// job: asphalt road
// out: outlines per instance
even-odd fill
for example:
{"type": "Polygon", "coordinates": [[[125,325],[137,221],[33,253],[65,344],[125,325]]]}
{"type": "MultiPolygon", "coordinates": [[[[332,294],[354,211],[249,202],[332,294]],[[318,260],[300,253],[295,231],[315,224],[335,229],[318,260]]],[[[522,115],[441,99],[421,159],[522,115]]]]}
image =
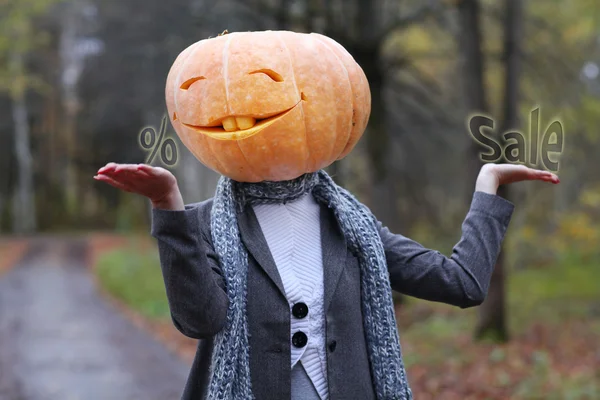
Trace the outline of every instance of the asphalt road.
{"type": "Polygon", "coordinates": [[[150,336],[136,328],[103,299],[96,289],[94,281],[85,267],[85,242],[81,240],[51,239],[34,239],[25,256],[15,267],[0,278],[0,400],[176,400],[180,398],[189,368],[150,336]]]}

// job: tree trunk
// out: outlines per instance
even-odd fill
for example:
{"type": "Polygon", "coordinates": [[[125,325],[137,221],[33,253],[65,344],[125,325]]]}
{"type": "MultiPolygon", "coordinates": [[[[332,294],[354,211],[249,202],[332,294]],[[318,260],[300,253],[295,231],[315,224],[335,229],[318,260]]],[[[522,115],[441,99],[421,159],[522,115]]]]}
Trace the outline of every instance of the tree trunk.
{"type": "Polygon", "coordinates": [[[384,76],[381,70],[378,53],[378,46],[353,48],[353,56],[362,67],[369,82],[371,94],[371,112],[364,140],[370,166],[370,189],[366,201],[376,217],[393,231],[398,232],[400,228],[396,194],[396,177],[391,173],[390,158],[390,150],[391,142],[386,122],[386,109],[383,97],[384,76]]]}
{"type": "MultiPolygon", "coordinates": [[[[482,35],[480,25],[480,6],[478,0],[463,0],[458,6],[460,21],[461,32],[460,33],[459,44],[462,54],[463,78],[466,102],[466,106],[469,113],[488,113],[488,107],[486,98],[484,78],[485,62],[482,50],[482,35]]],[[[477,176],[482,165],[480,154],[481,149],[478,144],[472,141],[469,146],[467,158],[467,169],[466,180],[468,184],[466,188],[469,198],[470,198],[477,176]]]]}
{"type": "MultiPolygon", "coordinates": [[[[21,87],[12,94],[12,116],[15,136],[14,147],[18,171],[17,184],[14,197],[13,210],[13,231],[16,233],[30,233],[36,230],[36,213],[34,196],[33,173],[32,158],[30,148],[30,133],[27,108],[24,87],[21,87]]],[[[23,62],[21,54],[15,53],[12,57],[12,63],[15,67],[14,73],[18,74],[23,74],[23,62]]],[[[25,79],[21,76],[16,79],[25,79]]]]}
{"type": "Polygon", "coordinates": [[[85,21],[82,17],[84,2],[75,2],[67,6],[61,20],[61,27],[59,49],[61,68],[61,84],[64,118],[62,129],[62,135],[64,142],[64,168],[63,184],[67,206],[65,211],[72,217],[80,216],[82,190],[79,184],[79,170],[77,164],[79,148],[78,149],[77,121],[81,106],[81,101],[78,91],[78,84],[85,65],[85,59],[93,50],[82,50],[81,43],[78,39],[84,29],[85,21]]]}
{"type": "MultiPolygon", "coordinates": [[[[521,58],[519,42],[521,36],[522,8],[521,0],[506,0],[505,39],[504,45],[505,77],[505,90],[503,103],[504,113],[503,121],[499,135],[503,132],[517,128],[518,120],[519,83],[521,58]]],[[[490,338],[502,341],[507,341],[509,337],[506,325],[505,278],[505,257],[503,249],[495,266],[487,298],[480,308],[480,317],[476,332],[476,338],[490,338]]],[[[498,195],[508,199],[509,195],[508,186],[500,187],[498,195]]]]}
{"type": "MultiPolygon", "coordinates": [[[[479,316],[478,323],[475,334],[475,338],[480,340],[485,339],[497,342],[505,342],[509,339],[508,330],[506,325],[505,298],[505,274],[504,261],[505,255],[503,250],[498,258],[493,272],[487,297],[483,304],[479,308],[479,316]]],[[[503,188],[499,191],[499,195],[504,187],[503,188]]]]}
{"type": "MultiPolygon", "coordinates": [[[[365,143],[370,166],[370,172],[369,193],[367,197],[369,207],[375,216],[379,220],[393,232],[400,232],[402,228],[397,203],[396,177],[391,173],[390,156],[391,141],[387,125],[387,112],[383,96],[384,76],[380,67],[378,45],[359,49],[354,51],[355,58],[362,67],[369,82],[371,94],[371,112],[365,138],[365,143]]],[[[393,296],[397,308],[403,303],[403,297],[398,293],[393,296]]]]}
{"type": "Polygon", "coordinates": [[[276,16],[276,25],[278,30],[286,30],[290,29],[290,10],[291,4],[290,0],[280,0],[278,6],[276,16]]]}

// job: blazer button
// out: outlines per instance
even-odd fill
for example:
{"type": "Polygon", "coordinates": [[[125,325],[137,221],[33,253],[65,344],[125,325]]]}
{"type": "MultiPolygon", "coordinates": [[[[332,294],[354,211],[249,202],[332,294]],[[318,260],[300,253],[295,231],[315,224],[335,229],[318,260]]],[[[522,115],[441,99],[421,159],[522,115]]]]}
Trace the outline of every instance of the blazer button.
{"type": "Polygon", "coordinates": [[[301,302],[294,304],[292,308],[292,313],[294,317],[301,319],[306,317],[308,313],[308,307],[305,303],[301,302]]]}
{"type": "Polygon", "coordinates": [[[334,352],[336,348],[337,344],[338,343],[334,340],[333,340],[329,342],[329,347],[328,345],[330,352],[334,352]]]}
{"type": "Polygon", "coordinates": [[[303,332],[301,331],[297,331],[292,337],[292,344],[296,347],[300,348],[304,347],[307,343],[308,337],[307,339],[307,335],[303,332]]]}

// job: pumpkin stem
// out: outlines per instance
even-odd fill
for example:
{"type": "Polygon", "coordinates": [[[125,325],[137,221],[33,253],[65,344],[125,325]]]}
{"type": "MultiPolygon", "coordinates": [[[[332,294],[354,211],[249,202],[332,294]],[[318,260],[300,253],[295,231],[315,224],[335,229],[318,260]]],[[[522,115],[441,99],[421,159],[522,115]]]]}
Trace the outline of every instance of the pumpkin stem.
{"type": "Polygon", "coordinates": [[[222,36],[227,34],[229,33],[227,29],[225,29],[222,33],[217,36],[222,36]]]}

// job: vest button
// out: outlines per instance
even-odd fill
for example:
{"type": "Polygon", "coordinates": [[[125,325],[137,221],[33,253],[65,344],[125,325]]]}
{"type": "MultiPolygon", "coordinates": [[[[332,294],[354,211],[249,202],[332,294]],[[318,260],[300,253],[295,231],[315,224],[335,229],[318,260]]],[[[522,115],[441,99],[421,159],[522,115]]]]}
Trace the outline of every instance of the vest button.
{"type": "Polygon", "coordinates": [[[338,343],[334,340],[330,341],[328,346],[330,351],[330,352],[334,352],[336,348],[337,344],[338,343]]]}
{"type": "Polygon", "coordinates": [[[292,337],[292,344],[296,347],[301,348],[305,346],[306,346],[308,340],[307,335],[303,332],[301,331],[297,331],[292,337]]]}
{"type": "Polygon", "coordinates": [[[308,313],[308,307],[305,303],[301,302],[294,304],[292,308],[292,313],[294,317],[301,319],[306,317],[308,313]]]}

